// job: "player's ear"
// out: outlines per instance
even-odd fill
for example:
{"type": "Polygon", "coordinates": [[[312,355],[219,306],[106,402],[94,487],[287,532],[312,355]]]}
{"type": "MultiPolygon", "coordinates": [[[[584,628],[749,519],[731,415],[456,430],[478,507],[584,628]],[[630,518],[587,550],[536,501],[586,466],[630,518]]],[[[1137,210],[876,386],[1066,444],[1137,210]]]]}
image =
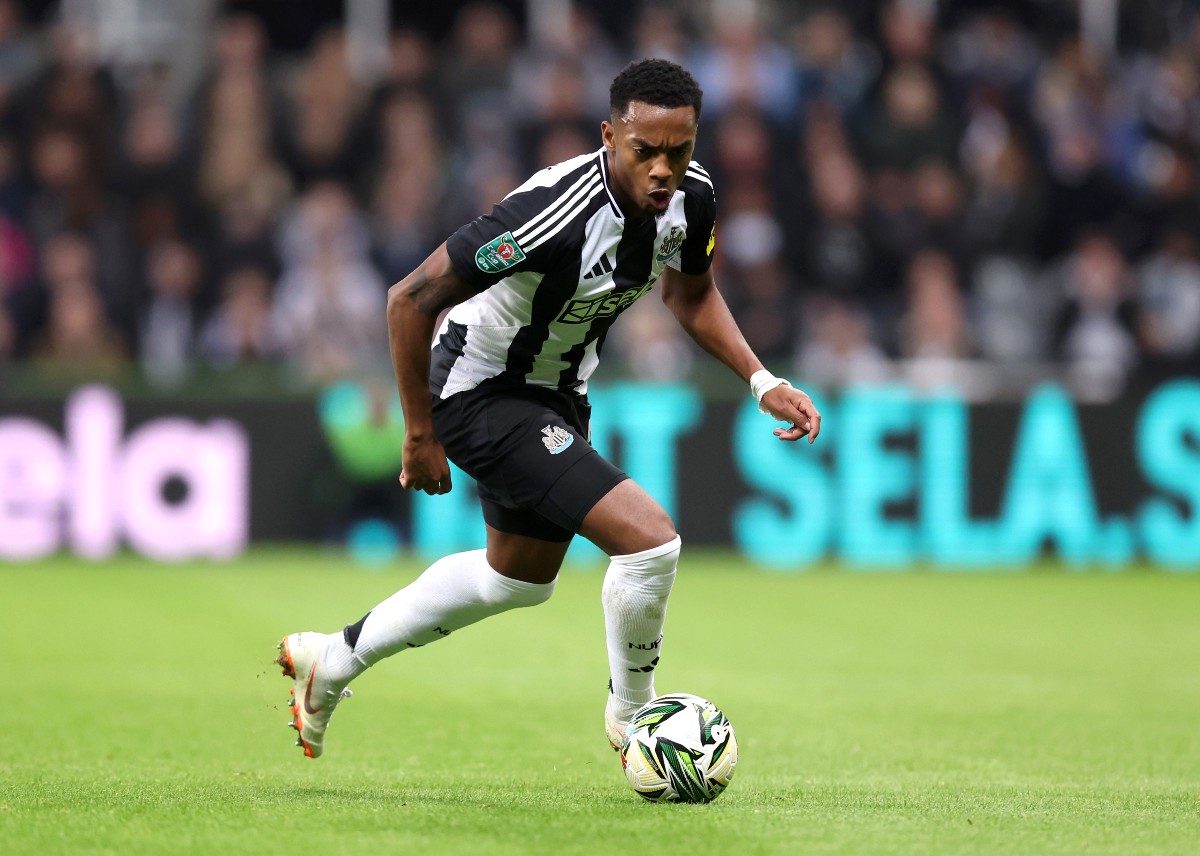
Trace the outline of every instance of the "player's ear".
{"type": "Polygon", "coordinates": [[[602,140],[604,147],[610,151],[615,151],[615,126],[606,120],[601,123],[602,140]]]}

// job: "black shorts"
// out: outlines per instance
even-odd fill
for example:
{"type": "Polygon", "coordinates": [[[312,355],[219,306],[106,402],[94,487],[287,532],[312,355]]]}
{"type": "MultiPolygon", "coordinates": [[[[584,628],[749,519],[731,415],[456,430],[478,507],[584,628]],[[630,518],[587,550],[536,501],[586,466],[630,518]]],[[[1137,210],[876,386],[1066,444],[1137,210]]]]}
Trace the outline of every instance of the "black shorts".
{"type": "Polygon", "coordinates": [[[499,531],[563,543],[578,532],[583,520],[594,505],[627,475],[602,457],[587,441],[591,407],[583,396],[533,386],[516,388],[480,387],[433,401],[434,429],[450,460],[477,481],[485,522],[499,531]]]}

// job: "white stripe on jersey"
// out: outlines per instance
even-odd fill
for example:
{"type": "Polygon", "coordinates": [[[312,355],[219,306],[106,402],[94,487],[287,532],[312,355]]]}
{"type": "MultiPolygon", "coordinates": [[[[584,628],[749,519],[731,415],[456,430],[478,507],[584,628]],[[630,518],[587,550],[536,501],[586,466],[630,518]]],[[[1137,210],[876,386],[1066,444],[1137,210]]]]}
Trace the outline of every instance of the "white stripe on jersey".
{"type": "Polygon", "coordinates": [[[689,164],[685,175],[698,179],[713,188],[713,182],[704,169],[695,164],[689,164]]]}
{"type": "Polygon", "coordinates": [[[531,247],[527,243],[544,230],[556,223],[563,210],[574,205],[580,192],[587,193],[600,179],[598,170],[593,167],[571,186],[538,214],[512,233],[519,245],[526,251],[531,247]]]}
{"type": "Polygon", "coordinates": [[[607,153],[601,148],[599,160],[607,194],[614,213],[619,218],[624,218],[618,202],[610,187],[611,181],[607,157],[607,153]]]}
{"type": "Polygon", "coordinates": [[[585,197],[565,216],[560,219],[552,230],[542,235],[524,247],[527,252],[536,248],[551,238],[573,221],[575,217],[589,207],[591,199],[599,194],[603,189],[601,183],[593,184],[585,197]]]}
{"type": "MultiPolygon", "coordinates": [[[[454,361],[440,395],[444,399],[458,392],[469,390],[503,370],[509,349],[522,327],[518,326],[468,328],[464,350],[454,361]]],[[[439,336],[444,335],[449,326],[450,318],[446,318],[439,332],[439,336]]]]}
{"type": "Polygon", "coordinates": [[[563,162],[541,169],[522,184],[506,195],[505,199],[536,188],[546,188],[554,186],[568,176],[580,169],[589,166],[589,162],[596,157],[596,152],[579,155],[563,162]]]}
{"type": "Polygon", "coordinates": [[[580,385],[577,391],[580,394],[587,394],[587,378],[590,377],[598,365],[599,359],[598,349],[599,345],[599,339],[590,342],[585,348],[584,353],[579,365],[578,374],[580,381],[580,385]]]}

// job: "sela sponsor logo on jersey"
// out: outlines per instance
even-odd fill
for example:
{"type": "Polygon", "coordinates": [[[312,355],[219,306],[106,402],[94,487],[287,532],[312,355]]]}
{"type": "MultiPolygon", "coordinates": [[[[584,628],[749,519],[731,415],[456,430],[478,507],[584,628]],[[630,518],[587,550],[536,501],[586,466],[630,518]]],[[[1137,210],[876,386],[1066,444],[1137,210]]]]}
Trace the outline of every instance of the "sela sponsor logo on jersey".
{"type": "Polygon", "coordinates": [[[669,233],[660,246],[659,250],[656,255],[656,260],[660,262],[664,262],[668,260],[679,251],[686,236],[686,231],[681,227],[676,225],[672,227],[669,233]]]}
{"type": "Polygon", "coordinates": [[[474,259],[479,269],[487,273],[497,273],[517,265],[527,257],[521,249],[514,238],[511,232],[506,232],[479,248],[474,259]]]}
{"type": "Polygon", "coordinates": [[[555,426],[547,425],[542,429],[542,441],[547,449],[552,455],[556,455],[562,452],[570,446],[574,440],[574,436],[570,433],[560,426],[555,426]]]}
{"type": "Polygon", "coordinates": [[[595,319],[615,315],[644,295],[652,288],[655,280],[651,280],[641,287],[618,292],[610,292],[588,300],[573,300],[568,303],[560,314],[557,320],[562,323],[575,324],[589,323],[595,319]]]}
{"type": "Polygon", "coordinates": [[[710,238],[707,247],[707,255],[711,257],[715,248],[715,223],[710,234],[710,238]]]}

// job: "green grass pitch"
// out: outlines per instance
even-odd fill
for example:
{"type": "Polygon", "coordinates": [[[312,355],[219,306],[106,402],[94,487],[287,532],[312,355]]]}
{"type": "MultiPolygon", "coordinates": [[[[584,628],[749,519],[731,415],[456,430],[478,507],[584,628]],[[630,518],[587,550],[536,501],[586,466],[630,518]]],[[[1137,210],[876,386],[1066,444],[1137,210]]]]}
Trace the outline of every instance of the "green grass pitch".
{"type": "Polygon", "coordinates": [[[338,628],[413,577],[416,562],[377,573],[358,570],[335,553],[317,550],[260,550],[230,565],[157,566],[135,558],[97,565],[69,559],[0,567],[0,630],[5,701],[0,722],[0,853],[574,854],[814,854],[823,853],[1200,854],[1200,576],[1039,570],[1018,574],[857,574],[827,570],[788,576],[753,571],[727,556],[686,551],[671,606],[658,688],[706,695],[723,708],[737,729],[742,757],[730,790],[709,806],[651,805],[630,792],[601,727],[606,675],[598,571],[567,570],[548,605],[503,615],[418,651],[402,653],[363,676],[334,719],[323,759],[310,762],[294,747],[273,642],[291,630],[338,628]]]}

